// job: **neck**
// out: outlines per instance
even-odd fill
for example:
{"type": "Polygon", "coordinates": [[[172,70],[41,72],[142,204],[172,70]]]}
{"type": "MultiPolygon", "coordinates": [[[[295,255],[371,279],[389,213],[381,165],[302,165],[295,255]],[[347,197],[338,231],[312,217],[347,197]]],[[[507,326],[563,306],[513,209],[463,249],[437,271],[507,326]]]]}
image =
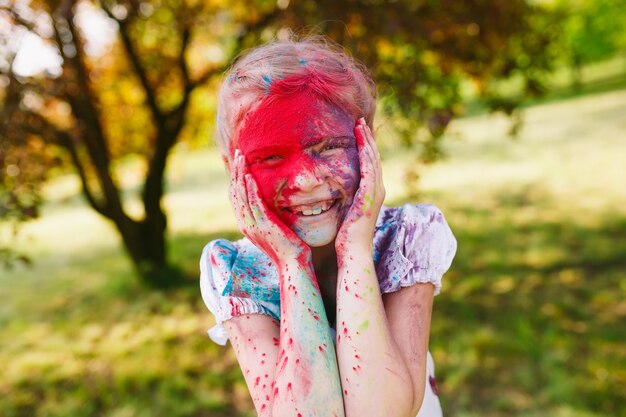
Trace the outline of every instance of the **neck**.
{"type": "Polygon", "coordinates": [[[330,273],[335,274],[337,269],[337,259],[334,241],[322,247],[312,247],[311,251],[313,267],[316,272],[320,276],[324,276],[330,273]]]}
{"type": "Polygon", "coordinates": [[[315,277],[321,293],[327,318],[331,327],[335,328],[336,314],[336,293],[337,271],[337,260],[334,242],[322,247],[311,247],[312,262],[315,273],[315,277]]]}

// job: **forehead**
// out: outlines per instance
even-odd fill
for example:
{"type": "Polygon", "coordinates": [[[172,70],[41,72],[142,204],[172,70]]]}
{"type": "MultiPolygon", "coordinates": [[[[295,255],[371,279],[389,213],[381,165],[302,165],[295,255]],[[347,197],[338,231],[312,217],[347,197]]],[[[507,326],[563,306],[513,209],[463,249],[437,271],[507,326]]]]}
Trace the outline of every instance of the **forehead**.
{"type": "Polygon", "coordinates": [[[305,89],[299,92],[285,96],[269,96],[261,102],[257,108],[246,116],[238,136],[238,145],[244,154],[264,148],[277,146],[294,149],[302,149],[314,144],[327,137],[353,136],[354,118],[343,110],[321,98],[316,94],[305,89]]]}

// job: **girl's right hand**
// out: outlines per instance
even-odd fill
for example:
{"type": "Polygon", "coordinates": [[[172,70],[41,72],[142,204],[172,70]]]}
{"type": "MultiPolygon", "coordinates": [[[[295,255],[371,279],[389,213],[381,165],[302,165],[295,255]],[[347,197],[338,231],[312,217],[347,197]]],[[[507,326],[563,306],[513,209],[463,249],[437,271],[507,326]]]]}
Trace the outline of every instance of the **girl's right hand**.
{"type": "Polygon", "coordinates": [[[279,269],[289,261],[305,256],[309,261],[311,254],[310,247],[272,213],[262,199],[259,189],[252,175],[248,173],[244,157],[237,148],[234,158],[230,181],[229,197],[239,228],[244,235],[270,258],[279,269]]]}

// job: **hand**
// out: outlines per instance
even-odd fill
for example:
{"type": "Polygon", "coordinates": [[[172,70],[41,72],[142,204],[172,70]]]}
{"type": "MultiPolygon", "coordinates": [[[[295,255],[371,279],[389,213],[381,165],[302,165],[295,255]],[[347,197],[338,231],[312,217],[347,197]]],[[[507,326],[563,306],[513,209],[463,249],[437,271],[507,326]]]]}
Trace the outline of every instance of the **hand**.
{"type": "Polygon", "coordinates": [[[366,244],[371,249],[376,221],[385,197],[385,192],[379,154],[372,134],[364,119],[362,118],[357,121],[354,131],[357,141],[359,155],[361,179],[352,204],[338,232],[335,244],[338,255],[345,253],[351,246],[366,244]]]}
{"type": "Polygon", "coordinates": [[[247,171],[244,157],[237,148],[235,155],[233,170],[231,174],[229,194],[231,205],[235,214],[239,228],[244,235],[270,258],[278,268],[282,267],[287,261],[299,258],[301,256],[310,256],[310,248],[297,235],[278,219],[276,215],[270,211],[262,199],[259,189],[254,179],[247,171]]]}

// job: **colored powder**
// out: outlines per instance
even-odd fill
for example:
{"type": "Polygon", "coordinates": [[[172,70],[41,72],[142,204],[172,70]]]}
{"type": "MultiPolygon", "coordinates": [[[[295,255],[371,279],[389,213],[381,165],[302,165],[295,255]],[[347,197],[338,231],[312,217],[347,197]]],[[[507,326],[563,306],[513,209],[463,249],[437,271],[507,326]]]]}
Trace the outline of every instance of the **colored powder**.
{"type": "MultiPolygon", "coordinates": [[[[310,88],[297,84],[289,78],[272,83],[269,96],[264,99],[255,110],[247,115],[238,137],[238,145],[245,156],[251,173],[259,187],[263,198],[268,207],[278,213],[276,207],[280,199],[288,199],[290,195],[287,189],[283,195],[277,196],[276,192],[286,183],[293,185],[299,175],[316,175],[320,168],[320,161],[304,150],[324,139],[330,137],[353,137],[354,118],[321,98],[310,88]]],[[[349,166],[334,167],[337,171],[358,170],[358,155],[355,147],[348,160],[349,166]]],[[[288,225],[293,224],[297,217],[284,211],[280,213],[281,220],[288,225]]],[[[315,90],[322,90],[329,87],[319,84],[315,90]]],[[[345,171],[340,176],[345,177],[345,171]]]]}

